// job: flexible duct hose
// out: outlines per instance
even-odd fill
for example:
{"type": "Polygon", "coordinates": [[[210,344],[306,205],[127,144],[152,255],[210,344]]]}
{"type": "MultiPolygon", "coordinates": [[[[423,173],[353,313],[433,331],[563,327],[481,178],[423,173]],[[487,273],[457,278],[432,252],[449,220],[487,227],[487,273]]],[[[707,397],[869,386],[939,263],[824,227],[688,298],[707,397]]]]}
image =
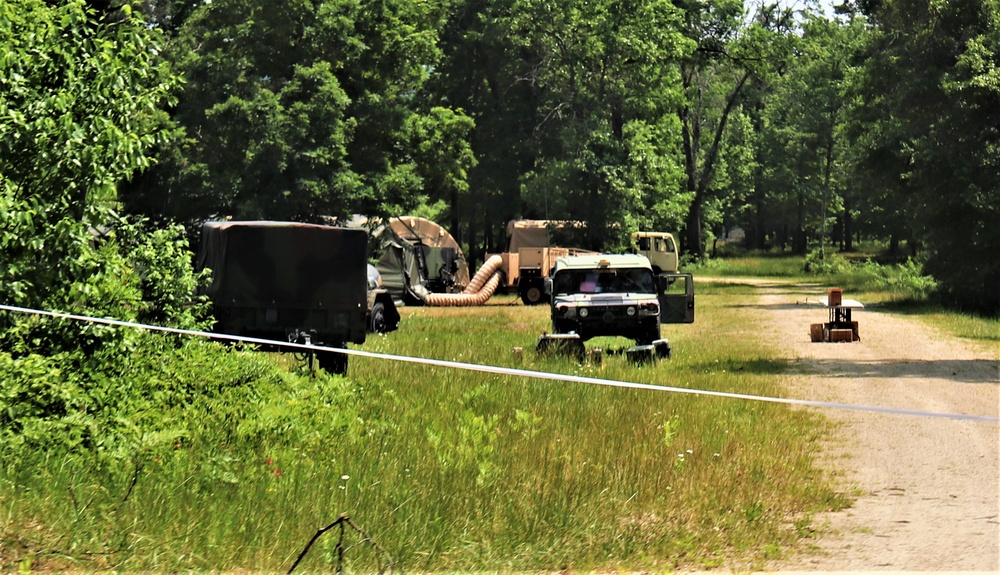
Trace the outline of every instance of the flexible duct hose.
{"type": "Polygon", "coordinates": [[[494,255],[489,258],[477,272],[462,293],[452,294],[429,293],[424,297],[425,305],[445,307],[466,306],[476,306],[483,305],[493,294],[499,285],[503,273],[499,271],[503,261],[499,255],[494,255]]]}
{"type": "Polygon", "coordinates": [[[475,293],[481,290],[486,281],[502,266],[503,260],[501,256],[497,255],[493,255],[484,263],[463,291],[462,293],[469,294],[475,293]]]}

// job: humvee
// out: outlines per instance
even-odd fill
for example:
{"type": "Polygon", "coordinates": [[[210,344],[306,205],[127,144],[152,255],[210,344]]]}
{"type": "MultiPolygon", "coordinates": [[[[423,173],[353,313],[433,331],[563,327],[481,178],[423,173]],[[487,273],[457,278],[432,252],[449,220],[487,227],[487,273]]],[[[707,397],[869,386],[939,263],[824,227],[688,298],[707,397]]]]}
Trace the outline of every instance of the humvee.
{"type": "Polygon", "coordinates": [[[543,335],[537,345],[538,350],[557,342],[562,348],[571,344],[577,353],[582,353],[584,342],[597,336],[620,336],[634,340],[636,346],[651,349],[660,357],[671,355],[669,343],[661,337],[661,323],[690,323],[694,321],[694,301],[693,282],[690,274],[655,274],[649,261],[645,256],[631,254],[625,255],[600,254],[566,257],[556,260],[552,275],[545,284],[550,297],[552,326],[556,337],[543,335]]]}
{"type": "MultiPolygon", "coordinates": [[[[366,252],[368,239],[366,231],[303,223],[263,221],[208,222],[203,225],[197,269],[211,269],[212,279],[205,291],[211,302],[216,323],[213,331],[230,335],[339,348],[346,348],[348,343],[365,343],[369,307],[366,252]]],[[[308,355],[311,364],[314,354],[321,368],[334,373],[346,374],[348,362],[347,354],[336,352],[318,352],[308,355]]],[[[263,350],[280,349],[280,345],[264,345],[263,350]]]]}

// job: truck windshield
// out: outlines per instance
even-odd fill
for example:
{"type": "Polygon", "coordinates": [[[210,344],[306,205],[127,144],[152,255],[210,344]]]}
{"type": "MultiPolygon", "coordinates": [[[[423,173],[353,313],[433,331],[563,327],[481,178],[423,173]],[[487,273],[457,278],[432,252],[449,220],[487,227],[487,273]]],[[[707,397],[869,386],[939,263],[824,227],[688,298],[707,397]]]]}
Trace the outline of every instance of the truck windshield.
{"type": "Polygon", "coordinates": [[[630,269],[598,270],[568,270],[557,273],[553,281],[554,292],[558,294],[589,293],[655,293],[655,287],[651,271],[643,268],[634,268],[630,269]]]}

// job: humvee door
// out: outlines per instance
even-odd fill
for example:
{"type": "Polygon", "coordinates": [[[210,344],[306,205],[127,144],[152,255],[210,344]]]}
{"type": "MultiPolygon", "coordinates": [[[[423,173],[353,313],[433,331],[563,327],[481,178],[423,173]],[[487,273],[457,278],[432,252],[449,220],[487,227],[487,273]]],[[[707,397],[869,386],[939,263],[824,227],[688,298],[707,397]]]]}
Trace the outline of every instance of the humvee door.
{"type": "Polygon", "coordinates": [[[691,274],[683,273],[662,273],[657,276],[657,291],[660,308],[661,324],[674,323],[693,323],[695,312],[694,281],[691,274]]]}

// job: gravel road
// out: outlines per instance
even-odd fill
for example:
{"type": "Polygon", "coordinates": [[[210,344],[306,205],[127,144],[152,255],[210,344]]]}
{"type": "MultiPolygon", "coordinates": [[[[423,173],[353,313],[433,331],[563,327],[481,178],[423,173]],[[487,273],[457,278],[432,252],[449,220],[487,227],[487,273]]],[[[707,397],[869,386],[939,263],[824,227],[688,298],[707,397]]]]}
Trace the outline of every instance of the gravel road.
{"type": "MultiPolygon", "coordinates": [[[[841,425],[828,444],[821,461],[837,474],[842,490],[858,497],[852,508],[814,518],[817,536],[810,549],[767,567],[776,571],[961,571],[1000,572],[1000,459],[1000,428],[997,423],[828,409],[823,412],[841,425]]],[[[859,323],[860,343],[811,343],[808,324],[826,321],[827,311],[816,302],[823,292],[819,287],[757,282],[761,293],[757,304],[767,321],[767,332],[793,365],[791,397],[932,412],[1000,417],[1000,345],[976,345],[944,334],[913,319],[878,311],[872,306],[853,315],[859,323]]]]}

